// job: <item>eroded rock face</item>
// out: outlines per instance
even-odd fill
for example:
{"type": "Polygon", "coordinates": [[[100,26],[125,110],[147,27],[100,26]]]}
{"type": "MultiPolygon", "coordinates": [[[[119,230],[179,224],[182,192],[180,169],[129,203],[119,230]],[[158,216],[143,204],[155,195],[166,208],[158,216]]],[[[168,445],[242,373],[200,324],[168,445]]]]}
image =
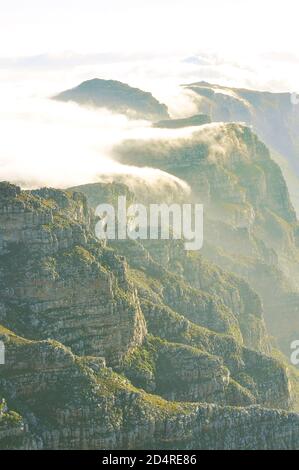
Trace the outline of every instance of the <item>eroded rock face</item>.
{"type": "Polygon", "coordinates": [[[4,253],[1,258],[1,287],[3,307],[2,319],[4,324],[15,327],[20,334],[28,334],[32,338],[54,338],[71,347],[75,353],[82,355],[104,356],[108,363],[117,363],[128,350],[141,342],[146,330],[139,304],[134,288],[127,280],[125,261],[107,250],[93,238],[91,227],[91,215],[87,207],[85,198],[81,195],[48,189],[30,192],[22,192],[18,189],[3,184],[0,188],[1,211],[0,220],[0,229],[4,253]]]}
{"type": "MultiPolygon", "coordinates": [[[[226,272],[200,256],[187,254],[180,241],[145,241],[141,243],[129,241],[112,243],[113,248],[127,257],[130,268],[130,276],[138,288],[138,294],[149,331],[155,336],[176,343],[174,355],[180,356],[180,343],[194,346],[214,356],[213,360],[205,362],[207,388],[204,380],[198,379],[196,362],[189,361],[192,365],[191,382],[183,400],[194,400],[194,396],[201,400],[240,405],[258,402],[269,406],[288,407],[290,402],[290,392],[288,378],[283,368],[273,359],[269,359],[263,354],[256,356],[256,367],[251,367],[252,355],[248,347],[270,355],[271,347],[263,317],[263,311],[260,298],[245,280],[226,272]],[[225,381],[225,373],[219,375],[223,391],[213,381],[218,374],[215,360],[221,358],[230,373],[230,381],[225,381]],[[229,335],[225,341],[223,333],[229,335]],[[270,392],[265,395],[262,390],[270,392]],[[240,345],[246,346],[243,351],[240,345]],[[254,369],[261,371],[255,374],[254,369]]],[[[126,373],[135,384],[151,392],[155,391],[163,395],[173,396],[177,393],[176,386],[180,379],[168,381],[168,390],[157,391],[160,373],[158,365],[164,355],[151,347],[133,353],[125,367],[126,373]],[[151,361],[145,360],[150,352],[151,361]]],[[[91,201],[98,200],[103,190],[97,186],[87,188],[87,193],[92,195],[91,201]]],[[[172,376],[177,377],[176,367],[170,367],[169,361],[167,371],[172,376]]],[[[165,349],[171,349],[170,345],[165,344],[165,349]]]]}
{"type": "Polygon", "coordinates": [[[102,449],[161,448],[297,448],[299,444],[299,415],[273,408],[290,408],[291,398],[290,383],[284,366],[270,356],[271,350],[264,324],[261,300],[245,281],[221,269],[200,257],[189,258],[179,245],[170,242],[160,246],[149,243],[130,242],[102,244],[93,237],[94,218],[84,196],[73,191],[59,191],[48,189],[27,192],[3,182],[0,186],[0,230],[2,245],[0,257],[0,340],[5,344],[5,364],[0,366],[0,392],[4,400],[0,409],[0,448],[33,449],[102,449]]]}
{"type": "MultiPolygon", "coordinates": [[[[299,273],[298,268],[299,254],[297,240],[298,222],[281,169],[272,159],[269,150],[257,137],[251,129],[241,124],[216,122],[197,128],[192,135],[170,139],[160,139],[129,141],[115,149],[115,155],[124,163],[142,166],[150,166],[164,170],[186,181],[191,186],[193,200],[204,203],[205,211],[204,242],[202,255],[228,271],[246,280],[259,295],[263,303],[266,324],[269,331],[277,340],[280,348],[285,354],[289,354],[290,342],[299,336],[299,324],[298,311],[299,273]],[[284,312],[282,316],[282,304],[284,312]]],[[[251,319],[251,331],[247,330],[248,320],[243,325],[243,333],[247,338],[248,345],[254,346],[254,342],[262,343],[264,326],[260,323],[257,329],[252,326],[256,323],[255,313],[251,319]]]]}
{"type": "Polygon", "coordinates": [[[298,148],[298,138],[297,131],[299,119],[298,107],[293,104],[291,94],[289,93],[273,93],[225,87],[204,82],[199,82],[184,86],[192,92],[199,112],[208,112],[213,121],[230,122],[240,121],[253,126],[255,131],[259,136],[269,147],[273,148],[287,159],[299,176],[299,168],[297,160],[298,148]]]}
{"type": "Polygon", "coordinates": [[[0,402],[0,436],[1,448],[17,447],[22,445],[25,440],[27,430],[22,417],[18,414],[10,410],[9,409],[5,400],[2,398],[0,402]]]}
{"type": "Polygon", "coordinates": [[[6,183],[0,183],[0,221],[1,225],[0,246],[2,253],[7,253],[9,244],[24,244],[27,250],[36,251],[40,254],[50,254],[74,246],[76,243],[85,245],[87,241],[87,233],[90,226],[90,217],[84,197],[78,194],[71,195],[61,191],[47,189],[30,192],[21,192],[20,188],[6,183]],[[65,210],[64,218],[60,215],[60,210],[65,210]],[[47,197],[39,196],[43,194],[47,197]]]}
{"type": "MultiPolygon", "coordinates": [[[[9,401],[18,407],[19,413],[10,412],[4,400],[0,408],[0,448],[29,449],[106,449],[166,448],[201,449],[298,449],[299,427],[299,416],[295,414],[261,408],[254,406],[240,408],[210,404],[184,404],[169,402],[139,390],[134,387],[126,380],[105,367],[105,363],[101,359],[76,357],[59,343],[51,341],[35,342],[22,339],[6,331],[5,336],[1,335],[6,344],[8,361],[1,371],[0,384],[3,394],[10,397],[9,401]]],[[[190,374],[185,370],[185,378],[190,379],[190,374]]]]}

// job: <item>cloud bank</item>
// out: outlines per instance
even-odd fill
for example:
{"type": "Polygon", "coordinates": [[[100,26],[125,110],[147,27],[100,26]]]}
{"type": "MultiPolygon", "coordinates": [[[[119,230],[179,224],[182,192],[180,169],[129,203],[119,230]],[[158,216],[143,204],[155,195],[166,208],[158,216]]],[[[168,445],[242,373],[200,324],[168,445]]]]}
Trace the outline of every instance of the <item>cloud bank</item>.
{"type": "Polygon", "coordinates": [[[60,188],[101,181],[127,180],[133,189],[152,186],[156,183],[157,187],[172,189],[179,192],[188,192],[188,186],[173,176],[156,169],[125,166],[113,160],[113,148],[122,141],[129,138],[141,138],[164,135],[171,139],[175,136],[173,131],[150,128],[150,122],[128,120],[125,116],[110,113],[109,111],[86,108],[73,103],[62,103],[45,98],[22,97],[2,92],[0,96],[1,105],[0,116],[1,135],[0,144],[0,180],[7,180],[26,188],[35,188],[43,186],[52,186],[60,188]]]}

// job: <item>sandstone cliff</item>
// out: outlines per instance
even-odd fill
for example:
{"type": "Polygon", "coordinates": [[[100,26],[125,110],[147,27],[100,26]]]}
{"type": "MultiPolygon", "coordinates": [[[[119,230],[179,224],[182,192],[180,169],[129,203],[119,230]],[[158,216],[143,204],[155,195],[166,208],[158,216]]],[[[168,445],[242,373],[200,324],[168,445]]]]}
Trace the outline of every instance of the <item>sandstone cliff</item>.
{"type": "Polygon", "coordinates": [[[283,169],[291,191],[293,201],[299,214],[299,194],[298,190],[299,174],[298,152],[299,146],[298,134],[299,116],[299,107],[296,103],[297,98],[288,93],[274,93],[226,87],[204,82],[198,82],[183,86],[188,91],[199,112],[209,114],[213,121],[235,122],[239,121],[251,126],[258,135],[268,146],[283,169]]]}
{"type": "Polygon", "coordinates": [[[276,339],[281,349],[288,355],[290,342],[298,337],[299,272],[298,267],[299,256],[297,235],[298,222],[289,197],[288,189],[280,169],[272,159],[269,150],[248,127],[238,124],[213,123],[199,128],[189,136],[171,139],[128,141],[114,151],[122,162],[143,166],[153,166],[167,171],[181,178],[191,186],[193,200],[205,203],[205,230],[203,254],[218,265],[248,281],[260,296],[264,305],[266,322],[270,332],[276,339]]]}
{"type": "Polygon", "coordinates": [[[99,242],[94,235],[94,207],[101,202],[112,202],[124,191],[132,202],[137,196],[122,184],[103,183],[65,191],[46,188],[34,191],[24,191],[7,183],[0,183],[0,339],[5,345],[5,365],[0,365],[0,448],[43,449],[217,448],[244,449],[299,448],[299,416],[291,411],[296,404],[296,381],[274,351],[268,328],[282,345],[290,337],[278,311],[270,308],[271,291],[265,289],[269,272],[276,283],[272,286],[281,302],[284,295],[296,296],[296,277],[291,292],[287,270],[296,274],[297,238],[297,222],[281,172],[271,159],[267,149],[246,127],[237,125],[206,125],[193,137],[176,142],[166,142],[140,147],[134,142],[124,143],[122,158],[138,164],[149,163],[172,172],[189,183],[192,189],[191,200],[203,200],[207,206],[206,244],[201,254],[187,253],[180,241],[119,241],[99,242]],[[265,266],[265,278],[258,270],[265,266]]]}

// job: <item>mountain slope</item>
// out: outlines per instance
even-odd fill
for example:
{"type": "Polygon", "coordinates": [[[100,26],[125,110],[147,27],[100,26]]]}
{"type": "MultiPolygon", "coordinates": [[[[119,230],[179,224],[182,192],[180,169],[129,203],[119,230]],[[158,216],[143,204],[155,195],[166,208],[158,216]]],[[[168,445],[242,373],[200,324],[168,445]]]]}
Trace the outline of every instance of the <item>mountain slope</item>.
{"type": "Polygon", "coordinates": [[[277,164],[272,160],[268,149],[247,126],[236,124],[214,123],[199,127],[191,136],[169,139],[157,139],[125,142],[115,150],[116,157],[124,163],[142,166],[151,166],[162,169],[186,181],[192,189],[192,197],[198,202],[203,202],[205,206],[205,232],[203,253],[217,264],[247,280],[261,297],[265,308],[265,318],[269,330],[285,353],[289,354],[291,341],[298,338],[299,273],[298,222],[290,200],[287,187],[281,171],[277,164]]]}
{"type": "Polygon", "coordinates": [[[127,115],[129,118],[138,119],[143,119],[151,121],[169,118],[167,107],[154,98],[151,93],[143,91],[137,88],[133,88],[128,85],[118,81],[98,79],[93,79],[84,82],[74,88],[61,92],[53,98],[60,101],[73,101],[82,105],[86,105],[101,108],[105,108],[113,112],[127,115]]]}
{"type": "MultiPolygon", "coordinates": [[[[83,449],[178,448],[299,448],[299,416],[286,410],[291,406],[290,382],[284,365],[271,355],[262,321],[261,305],[257,296],[245,282],[200,259],[189,260],[182,247],[166,243],[161,246],[131,242],[100,243],[93,235],[95,220],[84,196],[78,192],[49,189],[22,191],[15,186],[3,182],[0,186],[1,293],[0,316],[0,339],[5,343],[6,361],[0,368],[0,387],[2,403],[0,410],[0,448],[53,449],[83,449]],[[177,254],[169,258],[169,250],[177,254]]],[[[116,185],[111,192],[102,185],[97,187],[100,201],[115,195],[116,185]]]]}
{"type": "Polygon", "coordinates": [[[285,176],[290,182],[290,186],[294,195],[294,203],[296,203],[296,208],[299,212],[299,203],[296,186],[299,187],[299,139],[298,135],[299,121],[299,105],[294,103],[291,93],[273,93],[227,87],[203,82],[192,83],[184,86],[184,88],[192,92],[193,99],[199,112],[206,113],[211,116],[212,121],[234,122],[239,121],[251,126],[258,135],[268,146],[272,150],[277,153],[280,159],[284,158],[287,162],[285,176]],[[288,172],[292,172],[297,176],[296,183],[293,182],[294,176],[288,177],[288,172]]]}

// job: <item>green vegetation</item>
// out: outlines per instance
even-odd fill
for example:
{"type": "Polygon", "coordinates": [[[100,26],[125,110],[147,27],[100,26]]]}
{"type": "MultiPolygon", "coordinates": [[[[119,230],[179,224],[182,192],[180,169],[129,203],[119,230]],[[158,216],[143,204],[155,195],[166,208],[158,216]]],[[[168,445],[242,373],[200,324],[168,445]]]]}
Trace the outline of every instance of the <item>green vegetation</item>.
{"type": "MultiPolygon", "coordinates": [[[[280,419],[294,420],[295,425],[282,427],[287,444],[296,437],[296,416],[274,411],[278,408],[299,410],[299,375],[273,347],[271,336],[282,323],[282,334],[276,334],[279,345],[291,335],[282,321],[282,305],[286,307],[285,316],[295,322],[298,299],[296,288],[298,255],[296,223],[281,174],[272,161],[268,151],[247,127],[231,123],[198,128],[193,136],[166,141],[126,142],[120,154],[135,164],[146,162],[185,179],[192,189],[190,201],[203,201],[207,208],[204,249],[200,253],[186,252],[180,240],[150,241],[98,242],[93,233],[95,218],[84,196],[75,190],[61,191],[48,188],[25,192],[11,185],[0,183],[0,203],[13,209],[4,213],[0,262],[1,268],[0,339],[4,339],[8,361],[0,370],[1,394],[10,406],[0,405],[1,448],[11,444],[10,437],[19,448],[26,441],[31,447],[37,435],[45,448],[74,446],[85,447],[133,447],[138,439],[139,445],[179,447],[179,443],[188,440],[188,446],[200,441],[200,445],[221,445],[222,434],[243,430],[244,442],[252,442],[251,429],[262,434],[261,441],[280,434],[280,419]],[[271,434],[268,427],[274,422],[278,428],[271,434]]],[[[133,202],[135,195],[126,185],[112,183],[99,183],[82,187],[92,209],[101,202],[114,202],[123,190],[133,202]]]]}

